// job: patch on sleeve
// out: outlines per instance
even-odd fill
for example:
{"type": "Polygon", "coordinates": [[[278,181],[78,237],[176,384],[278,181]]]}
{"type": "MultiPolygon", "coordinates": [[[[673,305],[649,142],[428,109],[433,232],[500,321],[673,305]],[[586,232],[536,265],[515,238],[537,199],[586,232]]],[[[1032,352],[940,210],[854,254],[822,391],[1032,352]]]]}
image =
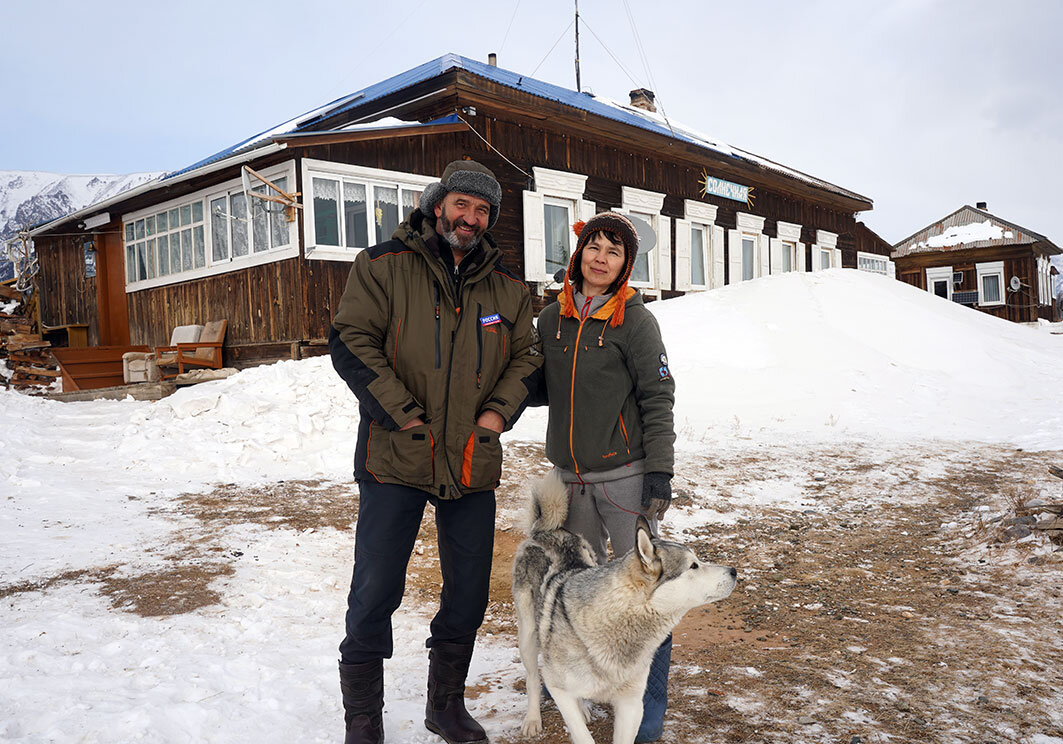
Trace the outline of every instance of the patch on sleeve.
{"type": "Polygon", "coordinates": [[[658,371],[660,380],[670,379],[671,375],[668,366],[668,362],[666,354],[662,353],[659,356],[660,365],[658,371]]]}

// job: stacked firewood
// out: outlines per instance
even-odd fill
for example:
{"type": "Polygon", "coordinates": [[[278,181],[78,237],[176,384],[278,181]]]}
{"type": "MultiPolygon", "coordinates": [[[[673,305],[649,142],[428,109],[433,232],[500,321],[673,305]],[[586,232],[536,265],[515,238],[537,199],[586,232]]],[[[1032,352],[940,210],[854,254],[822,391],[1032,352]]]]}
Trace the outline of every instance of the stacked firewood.
{"type": "Polygon", "coordinates": [[[60,375],[58,365],[48,350],[50,343],[42,338],[31,306],[25,302],[22,293],[8,285],[0,284],[0,364],[6,363],[8,374],[0,374],[0,386],[33,391],[40,390],[51,385],[60,375]]]}

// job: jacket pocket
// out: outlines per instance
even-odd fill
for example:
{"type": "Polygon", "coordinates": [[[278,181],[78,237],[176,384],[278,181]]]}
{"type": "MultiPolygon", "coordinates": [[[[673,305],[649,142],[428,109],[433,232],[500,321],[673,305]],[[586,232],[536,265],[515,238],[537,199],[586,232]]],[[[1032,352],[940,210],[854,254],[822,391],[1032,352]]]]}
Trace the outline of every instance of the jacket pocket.
{"type": "Polygon", "coordinates": [[[370,426],[367,448],[366,468],[371,474],[380,479],[385,477],[416,485],[424,485],[433,483],[433,456],[432,437],[427,423],[402,431],[389,431],[373,421],[370,426]]]}
{"type": "Polygon", "coordinates": [[[461,485],[470,490],[486,490],[495,488],[500,480],[502,460],[502,448],[499,440],[500,434],[492,430],[474,425],[464,447],[462,460],[461,485]]]}

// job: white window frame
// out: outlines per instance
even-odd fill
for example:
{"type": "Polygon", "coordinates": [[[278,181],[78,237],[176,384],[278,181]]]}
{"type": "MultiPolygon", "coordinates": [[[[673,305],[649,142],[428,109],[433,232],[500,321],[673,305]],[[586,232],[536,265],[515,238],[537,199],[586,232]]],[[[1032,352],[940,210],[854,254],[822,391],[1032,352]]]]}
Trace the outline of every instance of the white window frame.
{"type": "MultiPolygon", "coordinates": [[[[523,192],[524,247],[524,281],[538,283],[537,293],[541,295],[543,289],[553,283],[553,276],[546,273],[545,227],[545,205],[549,203],[558,206],[568,206],[572,224],[579,220],[586,221],[596,214],[596,203],[583,198],[587,179],[586,175],[554,170],[540,167],[533,167],[534,190],[523,192]]],[[[570,257],[575,237],[570,228],[568,235],[570,257]]]]}
{"type": "Polygon", "coordinates": [[[729,253],[728,260],[730,285],[743,281],[744,253],[743,238],[753,238],[754,244],[752,280],[768,275],[770,270],[769,254],[770,250],[770,240],[763,232],[766,218],[746,213],[736,212],[736,229],[728,231],[729,253]]]}
{"type": "Polygon", "coordinates": [[[670,219],[661,214],[665,197],[663,193],[654,192],[627,186],[621,186],[621,207],[617,211],[648,220],[657,237],[656,245],[647,255],[649,281],[637,281],[629,279],[629,285],[644,290],[644,294],[652,296],[660,296],[662,290],[671,290],[671,232],[670,219]]]}
{"type": "Polygon", "coordinates": [[[823,230],[816,230],[816,242],[812,247],[812,271],[819,271],[828,268],[842,268],[841,251],[837,247],[838,234],[823,230]],[[823,265],[825,259],[828,264],[825,268],[823,265]]]}
{"type": "Polygon", "coordinates": [[[994,307],[1006,305],[1006,286],[1004,283],[1004,261],[990,262],[976,263],[975,267],[976,269],[978,297],[978,305],[981,307],[994,307]],[[983,290],[983,278],[988,276],[997,276],[999,283],[999,300],[991,302],[985,301],[983,290]]]}
{"type": "Polygon", "coordinates": [[[890,275],[889,267],[890,261],[887,256],[860,251],[857,251],[857,269],[867,272],[888,276],[890,275]]]}
{"type": "Polygon", "coordinates": [[[723,228],[715,224],[718,210],[717,206],[698,201],[686,199],[684,203],[684,219],[676,219],[675,256],[675,289],[681,291],[701,291],[723,287],[724,264],[723,247],[723,228]],[[693,264],[692,247],[692,234],[695,229],[703,232],[703,264],[705,271],[705,284],[694,284],[691,274],[693,264]]]}
{"type": "Polygon", "coordinates": [[[788,253],[790,260],[790,272],[806,272],[804,243],[800,242],[802,226],[798,224],[777,221],[776,226],[777,237],[770,240],[770,274],[788,273],[783,271],[780,265],[783,253],[788,253]]]}
{"type": "MultiPolygon", "coordinates": [[[[204,217],[203,221],[205,260],[204,266],[143,280],[129,281],[128,267],[123,265],[126,292],[130,293],[154,287],[170,285],[209,276],[226,273],[257,265],[278,261],[300,255],[295,222],[287,222],[289,238],[286,244],[258,253],[249,250],[249,255],[233,259],[229,258],[219,262],[213,261],[211,216],[209,212],[210,199],[224,193],[242,190],[242,178],[235,178],[206,189],[121,216],[123,227],[123,264],[125,264],[128,252],[125,240],[125,225],[163,212],[199,201],[203,204],[204,217]]],[[[291,160],[259,171],[266,179],[286,178],[290,189],[295,190],[295,161],[291,160]]],[[[249,242],[253,230],[249,224],[249,242]]]]}
{"type": "MultiPolygon", "coordinates": [[[[345,181],[366,186],[367,213],[372,212],[371,187],[378,186],[399,189],[399,224],[409,216],[402,214],[402,189],[421,191],[428,185],[439,180],[435,177],[336,162],[304,158],[301,165],[304,198],[303,240],[306,258],[313,259],[352,262],[363,248],[343,246],[345,225],[342,213],[343,194],[342,185],[345,181]],[[315,176],[340,181],[339,246],[325,245],[318,246],[316,240],[316,226],[314,212],[313,180],[315,176]]],[[[368,239],[369,246],[378,244],[371,230],[368,239]]]]}
{"type": "Polygon", "coordinates": [[[953,273],[952,266],[945,266],[941,267],[932,267],[925,270],[927,282],[927,290],[930,294],[935,295],[933,287],[935,281],[946,281],[947,291],[946,299],[951,301],[953,297],[953,273]]]}

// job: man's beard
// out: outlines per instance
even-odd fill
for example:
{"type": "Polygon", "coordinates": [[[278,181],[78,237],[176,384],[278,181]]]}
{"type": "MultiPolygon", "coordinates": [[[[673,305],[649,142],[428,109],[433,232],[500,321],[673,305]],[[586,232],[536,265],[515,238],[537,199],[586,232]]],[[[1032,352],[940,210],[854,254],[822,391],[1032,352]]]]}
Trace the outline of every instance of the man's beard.
{"type": "MultiPolygon", "coordinates": [[[[469,236],[461,236],[456,232],[454,223],[449,220],[444,212],[438,219],[438,232],[449,245],[453,248],[467,252],[476,246],[479,242],[483,234],[484,230],[478,228],[475,233],[469,236]]],[[[468,225],[464,220],[460,220],[462,225],[468,225]]]]}

